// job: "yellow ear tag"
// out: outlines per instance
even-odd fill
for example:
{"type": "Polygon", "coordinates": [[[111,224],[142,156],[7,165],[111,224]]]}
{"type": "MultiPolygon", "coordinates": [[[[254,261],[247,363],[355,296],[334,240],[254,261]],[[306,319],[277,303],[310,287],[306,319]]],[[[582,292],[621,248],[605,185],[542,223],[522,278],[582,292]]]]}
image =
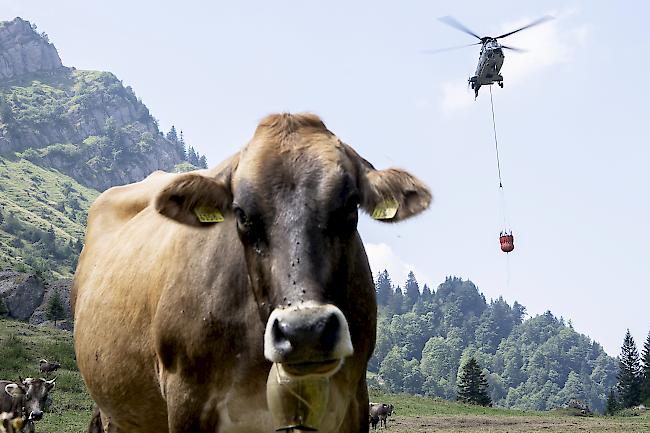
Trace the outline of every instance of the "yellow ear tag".
{"type": "Polygon", "coordinates": [[[386,219],[390,219],[394,218],[398,210],[399,204],[395,199],[380,201],[375,208],[372,214],[372,218],[379,220],[386,219]]]}
{"type": "Polygon", "coordinates": [[[224,218],[220,211],[216,208],[211,206],[197,206],[193,208],[194,215],[195,214],[201,223],[216,223],[223,222],[224,218]]]}

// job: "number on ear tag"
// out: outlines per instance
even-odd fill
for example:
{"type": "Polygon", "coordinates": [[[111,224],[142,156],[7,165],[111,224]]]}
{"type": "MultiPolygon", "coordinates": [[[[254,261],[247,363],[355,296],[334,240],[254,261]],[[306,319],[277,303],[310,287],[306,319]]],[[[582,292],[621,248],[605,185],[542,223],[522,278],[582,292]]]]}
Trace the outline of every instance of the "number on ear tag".
{"type": "Polygon", "coordinates": [[[380,201],[376,206],[372,214],[372,218],[379,220],[386,219],[390,219],[394,218],[398,210],[399,204],[395,199],[380,201]]]}
{"type": "Polygon", "coordinates": [[[220,211],[216,208],[211,206],[197,206],[193,208],[194,215],[195,214],[201,223],[216,223],[223,222],[224,218],[220,211]]]}

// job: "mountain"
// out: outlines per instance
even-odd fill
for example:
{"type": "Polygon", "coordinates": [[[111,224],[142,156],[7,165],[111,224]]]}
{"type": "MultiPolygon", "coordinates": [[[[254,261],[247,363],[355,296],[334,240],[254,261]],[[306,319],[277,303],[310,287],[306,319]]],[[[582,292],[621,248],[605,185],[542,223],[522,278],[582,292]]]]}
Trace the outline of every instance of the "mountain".
{"type": "Polygon", "coordinates": [[[546,410],[561,407],[573,398],[585,402],[592,410],[603,411],[608,391],[616,384],[617,361],[606,354],[601,346],[575,330],[561,318],[556,318],[550,311],[534,317],[525,318],[525,307],[515,301],[511,306],[502,298],[487,302],[484,296],[471,281],[449,276],[435,291],[425,287],[421,293],[415,276],[411,273],[404,287],[413,295],[410,299],[393,286],[389,274],[385,271],[377,276],[376,285],[377,297],[380,304],[376,348],[369,365],[369,372],[377,374],[370,382],[371,386],[391,392],[404,392],[455,399],[458,374],[462,366],[472,357],[477,360],[488,380],[490,396],[495,405],[518,409],[546,410]]]}
{"type": "MultiPolygon", "coordinates": [[[[34,25],[20,18],[0,23],[0,268],[28,272],[36,272],[44,276],[67,277],[73,273],[85,228],[87,209],[100,192],[112,186],[139,181],[155,170],[187,170],[195,167],[188,163],[185,144],[175,136],[165,137],[149,110],[133,91],[110,72],[86,71],[64,66],[56,49],[45,33],[39,33],[34,25]]],[[[192,149],[193,165],[206,160],[192,149]]]]}

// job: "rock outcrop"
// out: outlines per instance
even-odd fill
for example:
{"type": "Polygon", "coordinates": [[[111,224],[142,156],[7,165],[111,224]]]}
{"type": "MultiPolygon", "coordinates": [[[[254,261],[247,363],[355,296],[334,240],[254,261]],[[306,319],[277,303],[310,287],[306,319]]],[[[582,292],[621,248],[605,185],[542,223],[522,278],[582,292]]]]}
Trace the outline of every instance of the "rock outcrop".
{"type": "Polygon", "coordinates": [[[47,320],[47,310],[50,300],[54,294],[58,292],[64,308],[65,319],[57,321],[56,328],[72,330],[72,315],[70,305],[70,291],[72,283],[71,279],[56,280],[49,282],[44,282],[34,274],[6,271],[0,271],[0,302],[7,308],[6,317],[26,321],[35,325],[47,325],[54,326],[54,322],[47,320]]]}
{"type": "Polygon", "coordinates": [[[0,80],[7,80],[24,74],[57,70],[63,67],[57,51],[53,45],[49,43],[44,35],[39,35],[32,27],[30,23],[20,18],[16,18],[9,22],[0,23],[0,80]]]}
{"type": "Polygon", "coordinates": [[[43,282],[34,275],[8,271],[0,272],[0,300],[2,300],[7,308],[9,317],[21,320],[28,320],[37,308],[42,305],[45,292],[45,286],[43,282]]]}

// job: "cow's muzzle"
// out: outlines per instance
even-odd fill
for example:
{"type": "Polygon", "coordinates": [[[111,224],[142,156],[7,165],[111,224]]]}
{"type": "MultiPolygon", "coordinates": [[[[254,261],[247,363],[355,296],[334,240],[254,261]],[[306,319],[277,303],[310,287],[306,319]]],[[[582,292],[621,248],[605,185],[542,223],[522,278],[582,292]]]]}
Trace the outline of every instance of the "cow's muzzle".
{"type": "Polygon", "coordinates": [[[281,364],[284,371],[290,376],[323,375],[331,375],[338,369],[346,356],[350,356],[353,352],[347,320],[339,308],[333,305],[311,305],[285,308],[276,308],[271,314],[266,326],[264,345],[264,355],[270,361],[281,364]]]}

